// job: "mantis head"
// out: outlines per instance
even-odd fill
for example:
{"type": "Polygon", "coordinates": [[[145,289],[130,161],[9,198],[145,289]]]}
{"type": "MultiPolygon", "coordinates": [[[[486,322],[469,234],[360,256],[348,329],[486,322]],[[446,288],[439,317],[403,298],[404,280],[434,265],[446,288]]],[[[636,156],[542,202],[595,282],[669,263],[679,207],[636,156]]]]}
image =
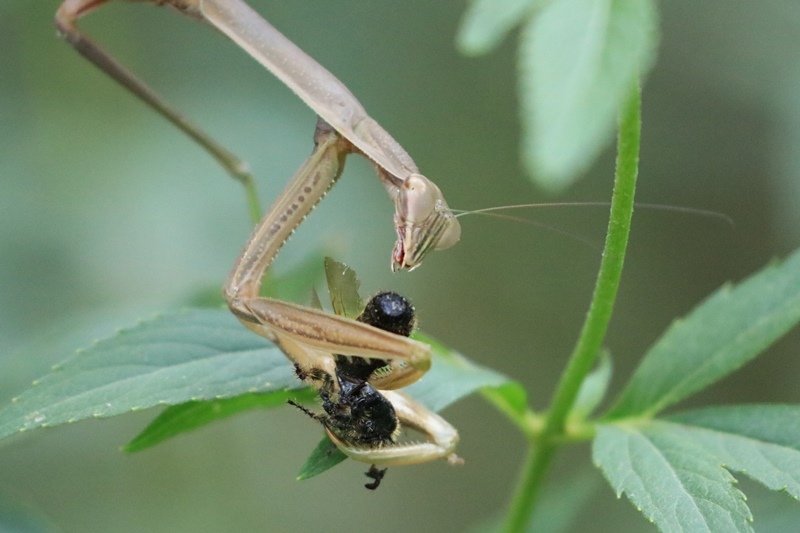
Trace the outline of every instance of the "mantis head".
{"type": "Polygon", "coordinates": [[[396,210],[394,220],[398,237],[392,255],[392,270],[403,269],[412,270],[420,265],[426,254],[433,249],[444,249],[453,246],[460,238],[461,231],[460,226],[447,204],[440,190],[432,181],[419,174],[410,174],[396,191],[395,201],[396,210]]]}

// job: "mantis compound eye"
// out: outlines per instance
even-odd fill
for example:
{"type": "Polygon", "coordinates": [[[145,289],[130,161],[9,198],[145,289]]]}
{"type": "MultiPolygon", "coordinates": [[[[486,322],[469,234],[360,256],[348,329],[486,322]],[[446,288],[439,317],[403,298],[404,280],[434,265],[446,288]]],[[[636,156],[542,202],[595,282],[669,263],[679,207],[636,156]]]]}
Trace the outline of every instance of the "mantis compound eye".
{"type": "MultiPolygon", "coordinates": [[[[461,233],[461,228],[459,222],[451,213],[445,222],[445,226],[434,248],[438,250],[451,247],[457,243],[460,239],[461,233]]],[[[445,205],[443,209],[449,213],[449,209],[445,205]]]]}
{"type": "Polygon", "coordinates": [[[418,223],[426,221],[433,213],[436,207],[437,200],[441,197],[441,193],[436,185],[425,177],[418,174],[412,174],[406,180],[403,185],[405,196],[405,201],[406,211],[405,216],[407,221],[413,223],[418,223]]]}

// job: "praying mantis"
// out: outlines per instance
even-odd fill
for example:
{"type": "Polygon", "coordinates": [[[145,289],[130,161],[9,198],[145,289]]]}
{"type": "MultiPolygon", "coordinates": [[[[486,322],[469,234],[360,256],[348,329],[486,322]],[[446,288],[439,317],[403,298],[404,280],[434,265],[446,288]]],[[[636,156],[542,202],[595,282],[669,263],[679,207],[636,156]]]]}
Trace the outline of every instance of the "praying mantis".
{"type": "MultiPolygon", "coordinates": [[[[262,277],[288,238],[340,177],[347,154],[359,153],[371,161],[395,206],[394,223],[397,235],[391,258],[392,270],[414,270],[431,250],[449,248],[460,239],[460,226],[437,186],[419,172],[411,157],[368,113],[340,81],[280,33],[241,0],[127,0],[167,6],[195,20],[207,23],[222,32],[282,81],[318,115],[312,152],[255,228],[229,274],[222,291],[231,311],[246,327],[276,344],[295,364],[300,375],[325,375],[330,386],[337,389],[337,359],[342,356],[382,361],[386,364],[365,381],[388,398],[401,425],[420,431],[428,440],[418,443],[387,442],[379,446],[365,446],[326,426],[326,431],[336,445],[348,456],[361,462],[389,465],[416,463],[443,458],[458,462],[453,452],[459,435],[448,422],[398,390],[418,380],[431,367],[429,345],[355,320],[260,295],[262,277]]],[[[148,87],[83,34],[76,26],[76,20],[110,0],[65,0],[56,13],[56,25],[61,35],[80,53],[186,133],[212,155],[234,178],[247,180],[245,164],[167,104],[148,87]]]]}

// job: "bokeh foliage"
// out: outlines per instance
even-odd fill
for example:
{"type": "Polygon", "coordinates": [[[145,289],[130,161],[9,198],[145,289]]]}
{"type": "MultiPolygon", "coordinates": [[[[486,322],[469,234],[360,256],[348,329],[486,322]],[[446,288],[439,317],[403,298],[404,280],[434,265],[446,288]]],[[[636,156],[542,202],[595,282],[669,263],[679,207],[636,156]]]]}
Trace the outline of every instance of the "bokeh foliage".
{"type": "MultiPolygon", "coordinates": [[[[7,400],[76,348],[157,311],[180,308],[198,293],[218,287],[250,228],[242,192],[191,144],[86,63],[53,35],[52,15],[58,3],[11,0],[0,4],[0,217],[0,349],[0,397],[7,400]]],[[[800,10],[789,0],[758,4],[681,0],[660,4],[662,41],[656,64],[644,88],[643,145],[639,200],[716,209],[735,217],[734,231],[708,220],[638,209],[619,300],[608,343],[614,356],[616,380],[629,375],[637,357],[660,331],[726,280],[744,278],[775,256],[786,256],[798,243],[800,108],[800,65],[790,59],[800,33],[800,10]]],[[[504,506],[523,446],[512,427],[475,399],[445,413],[460,430],[469,468],[454,470],[442,465],[393,470],[378,495],[349,487],[359,465],[300,484],[293,479],[305,456],[316,429],[293,412],[248,414],[131,458],[115,451],[140,430],[153,413],[106,423],[72,427],[13,439],[0,452],[0,507],[44,515],[64,529],[84,531],[173,531],[317,528],[352,531],[352,509],[365,508],[384,530],[462,530],[504,506]],[[285,450],[278,460],[264,461],[266,448],[285,450]]],[[[551,198],[530,187],[520,165],[515,33],[492,55],[475,60],[458,55],[453,44],[464,4],[422,2],[340,3],[252,1],[252,5],[342,79],[446,193],[452,207],[469,208],[551,198]]],[[[391,287],[409,296],[420,310],[424,328],[478,361],[523,380],[537,406],[548,396],[584,314],[599,257],[595,250],[556,233],[505,221],[464,218],[464,238],[457,248],[436,256],[411,276],[390,276],[387,266],[392,233],[387,201],[366,163],[351,163],[338,187],[293,238],[276,267],[285,271],[322,244],[361,273],[368,291],[391,287]]],[[[266,205],[310,150],[313,116],[293,96],[225,40],[160,8],[117,2],[86,20],[85,29],[252,164],[266,205]]],[[[797,401],[797,333],[781,341],[757,365],[724,381],[696,401],[797,401]]],[[[598,489],[582,519],[597,531],[641,531],[642,518],[605,489],[598,489]],[[610,512],[602,525],[590,520],[598,507],[610,512]]],[[[532,213],[532,217],[601,242],[605,212],[588,209],[532,213]]],[[[603,153],[584,178],[559,199],[607,200],[612,158],[603,153]]],[[[556,469],[554,479],[571,479],[573,461],[568,456],[556,469]]],[[[748,490],[757,515],[759,492],[748,490]]]]}

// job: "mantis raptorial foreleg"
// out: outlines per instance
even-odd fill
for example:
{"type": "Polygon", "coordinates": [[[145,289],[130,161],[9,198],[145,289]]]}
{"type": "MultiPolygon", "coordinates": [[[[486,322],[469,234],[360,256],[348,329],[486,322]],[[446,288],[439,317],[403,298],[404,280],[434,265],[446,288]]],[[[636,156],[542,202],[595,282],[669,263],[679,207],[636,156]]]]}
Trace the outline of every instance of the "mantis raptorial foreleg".
{"type": "Polygon", "coordinates": [[[304,348],[317,352],[379,358],[389,361],[393,370],[379,385],[383,388],[399,388],[417,380],[430,366],[429,349],[427,345],[342,317],[314,309],[259,296],[263,274],[297,225],[322,198],[341,173],[349,143],[326,123],[320,119],[315,134],[315,148],[255,229],[233,267],[224,286],[223,293],[231,309],[246,326],[292,352],[292,359],[301,362],[314,357],[302,353],[304,348]]]}
{"type": "MultiPolygon", "coordinates": [[[[131,0],[166,5],[197,20],[209,23],[235,42],[303,99],[320,116],[314,136],[315,148],[253,232],[225,282],[223,293],[232,312],[250,329],[276,343],[296,364],[300,373],[323,377],[329,402],[345,396],[340,380],[358,382],[348,393],[353,401],[362,401],[364,393],[372,387],[383,390],[401,388],[419,379],[430,368],[430,346],[355,320],[260,296],[261,279],[285,241],[339,178],[347,155],[355,152],[370,159],[395,206],[394,224],[398,236],[392,255],[392,269],[416,269],[430,250],[451,247],[460,238],[460,227],[436,185],[420,173],[411,158],[391,136],[373,120],[345,86],[240,0],[131,0]],[[381,371],[363,377],[342,371],[341,356],[380,362],[381,371]]],[[[65,0],[55,17],[60,32],[78,51],[196,140],[234,176],[248,183],[249,176],[239,160],[169,106],[150,89],[75,28],[77,19],[109,0],[65,0]]],[[[344,440],[341,426],[336,432],[325,426],[335,443],[356,460],[394,464],[426,461],[451,455],[457,441],[457,432],[443,419],[402,394],[376,399],[394,404],[397,419],[424,434],[430,442],[398,446],[391,439],[377,447],[344,440]]]]}
{"type": "MultiPolygon", "coordinates": [[[[412,269],[418,266],[430,250],[448,248],[460,239],[460,225],[451,212],[439,188],[419,172],[411,157],[379,124],[370,117],[358,101],[342,83],[269,24],[241,0],[128,0],[143,1],[169,6],[192,18],[209,23],[231,39],[289,87],[350,144],[346,153],[361,153],[373,163],[395,206],[394,224],[398,236],[392,255],[392,268],[412,269]]],[[[242,166],[231,154],[165,104],[148,88],[77,30],[76,19],[109,0],[65,0],[57,14],[57,26],[66,39],[84,55],[194,138],[235,175],[242,166]]]]}
{"type": "Polygon", "coordinates": [[[349,458],[367,463],[374,463],[387,466],[413,464],[445,458],[454,465],[464,462],[453,453],[458,440],[458,433],[447,421],[399,391],[382,391],[383,396],[391,403],[402,426],[418,431],[427,437],[427,442],[399,444],[374,448],[353,446],[343,440],[331,429],[325,428],[329,437],[349,458]]]}

